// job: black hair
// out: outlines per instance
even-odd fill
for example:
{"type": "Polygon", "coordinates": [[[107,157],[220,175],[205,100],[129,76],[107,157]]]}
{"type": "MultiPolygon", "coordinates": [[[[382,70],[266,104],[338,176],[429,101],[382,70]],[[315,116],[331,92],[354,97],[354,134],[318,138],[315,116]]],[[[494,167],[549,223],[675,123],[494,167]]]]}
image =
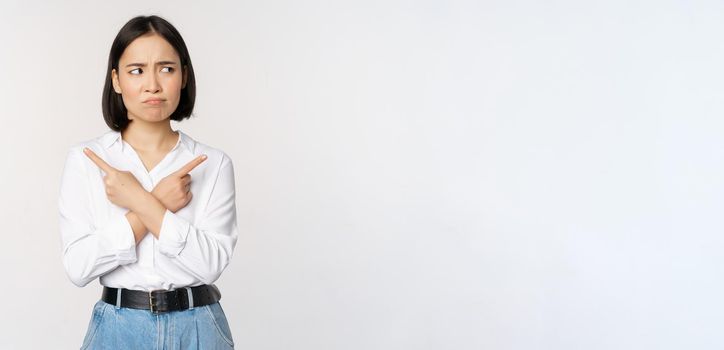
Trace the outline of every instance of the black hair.
{"type": "Polygon", "coordinates": [[[112,130],[123,131],[131,121],[127,115],[127,110],[120,94],[116,93],[113,87],[112,74],[113,69],[119,72],[118,68],[120,57],[133,40],[148,33],[155,33],[164,38],[176,51],[180,59],[182,77],[186,74],[186,84],[182,89],[179,103],[176,109],[170,116],[171,120],[180,121],[190,117],[194,107],[196,91],[194,71],[188,51],[184,41],[177,29],[163,18],[151,14],[151,16],[137,16],[128,21],[120,30],[112,44],[108,60],[107,72],[102,97],[102,109],[105,122],[112,130]]]}

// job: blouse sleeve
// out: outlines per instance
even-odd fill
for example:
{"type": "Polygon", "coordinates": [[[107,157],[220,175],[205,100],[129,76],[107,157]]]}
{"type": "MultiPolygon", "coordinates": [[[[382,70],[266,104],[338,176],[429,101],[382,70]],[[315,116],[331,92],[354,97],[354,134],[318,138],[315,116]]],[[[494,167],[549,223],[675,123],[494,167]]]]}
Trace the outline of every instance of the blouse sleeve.
{"type": "Polygon", "coordinates": [[[90,184],[88,175],[85,169],[83,155],[79,147],[74,147],[68,152],[62,174],[58,204],[60,229],[62,245],[62,258],[65,270],[70,280],[79,287],[83,287],[96,278],[122,265],[137,262],[135,238],[133,230],[124,213],[115,214],[105,223],[100,227],[95,226],[92,215],[90,184]]]}
{"type": "Polygon", "coordinates": [[[158,240],[159,252],[168,257],[170,261],[205,283],[210,284],[216,281],[231,260],[238,236],[238,231],[236,215],[234,174],[233,164],[230,158],[224,154],[220,163],[220,168],[214,181],[209,200],[203,213],[195,226],[182,217],[167,209],[164,214],[158,240]]]}

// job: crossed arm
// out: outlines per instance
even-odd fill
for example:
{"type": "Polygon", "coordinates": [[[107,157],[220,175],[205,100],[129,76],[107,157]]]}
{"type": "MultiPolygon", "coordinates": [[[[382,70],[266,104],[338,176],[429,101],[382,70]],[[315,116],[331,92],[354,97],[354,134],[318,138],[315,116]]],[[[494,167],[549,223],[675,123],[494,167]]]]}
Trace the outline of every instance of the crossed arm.
{"type": "Polygon", "coordinates": [[[121,265],[137,262],[136,244],[150,231],[157,239],[158,252],[167,257],[156,268],[162,273],[184,273],[198,281],[208,284],[216,280],[230,261],[238,235],[235,208],[234,171],[232,161],[224,155],[214,166],[219,168],[217,172],[209,170],[216,177],[208,179],[209,199],[200,216],[192,222],[175,213],[191,201],[189,171],[207,158],[199,157],[163,179],[150,192],[145,190],[131,172],[115,170],[89,150],[84,150],[84,154],[106,173],[103,179],[107,199],[119,207],[126,208],[128,212],[111,216],[107,221],[96,226],[93,219],[91,193],[83,163],[84,156],[78,151],[69,152],[61,182],[59,201],[59,216],[63,249],[63,263],[71,282],[81,287],[121,265]]]}
{"type": "Polygon", "coordinates": [[[126,217],[132,227],[135,239],[135,243],[138,244],[145,236],[149,232],[145,225],[140,219],[136,213],[130,210],[126,215],[126,217]]]}
{"type": "Polygon", "coordinates": [[[190,191],[190,177],[189,172],[207,159],[205,155],[199,156],[165,178],[161,180],[151,192],[146,191],[132,174],[127,171],[121,171],[110,166],[90,149],[85,148],[83,153],[107,174],[104,180],[109,200],[115,204],[129,209],[126,217],[133,230],[136,245],[142,240],[149,231],[157,238],[159,237],[164,215],[167,209],[175,212],[184,207],[190,202],[192,195],[190,191]]]}

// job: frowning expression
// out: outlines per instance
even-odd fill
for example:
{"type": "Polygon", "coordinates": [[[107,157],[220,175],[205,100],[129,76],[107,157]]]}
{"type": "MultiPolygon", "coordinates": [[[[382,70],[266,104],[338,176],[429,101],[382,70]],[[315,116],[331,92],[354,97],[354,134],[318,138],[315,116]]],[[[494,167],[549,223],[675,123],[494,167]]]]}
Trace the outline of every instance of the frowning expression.
{"type": "Polygon", "coordinates": [[[176,109],[179,103],[181,91],[185,85],[186,76],[182,72],[179,55],[170,43],[156,33],[149,33],[137,38],[128,45],[119,60],[118,70],[114,69],[112,75],[114,90],[122,96],[122,100],[128,112],[128,120],[140,119],[149,122],[158,122],[167,119],[176,109]]]}

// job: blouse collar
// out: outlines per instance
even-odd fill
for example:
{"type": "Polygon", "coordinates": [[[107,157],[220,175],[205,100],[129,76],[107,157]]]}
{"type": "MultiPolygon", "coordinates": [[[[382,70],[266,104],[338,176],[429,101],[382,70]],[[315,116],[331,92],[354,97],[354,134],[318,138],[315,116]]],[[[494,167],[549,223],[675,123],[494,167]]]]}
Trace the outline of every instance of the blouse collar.
{"type": "MultiPolygon", "coordinates": [[[[171,151],[175,150],[178,147],[182,147],[193,155],[196,141],[189,136],[180,130],[176,130],[179,134],[179,140],[171,151]]],[[[122,141],[121,132],[113,130],[109,130],[107,133],[102,136],[101,142],[105,148],[110,148],[118,143],[123,148],[123,144],[119,141],[122,141]]]]}

